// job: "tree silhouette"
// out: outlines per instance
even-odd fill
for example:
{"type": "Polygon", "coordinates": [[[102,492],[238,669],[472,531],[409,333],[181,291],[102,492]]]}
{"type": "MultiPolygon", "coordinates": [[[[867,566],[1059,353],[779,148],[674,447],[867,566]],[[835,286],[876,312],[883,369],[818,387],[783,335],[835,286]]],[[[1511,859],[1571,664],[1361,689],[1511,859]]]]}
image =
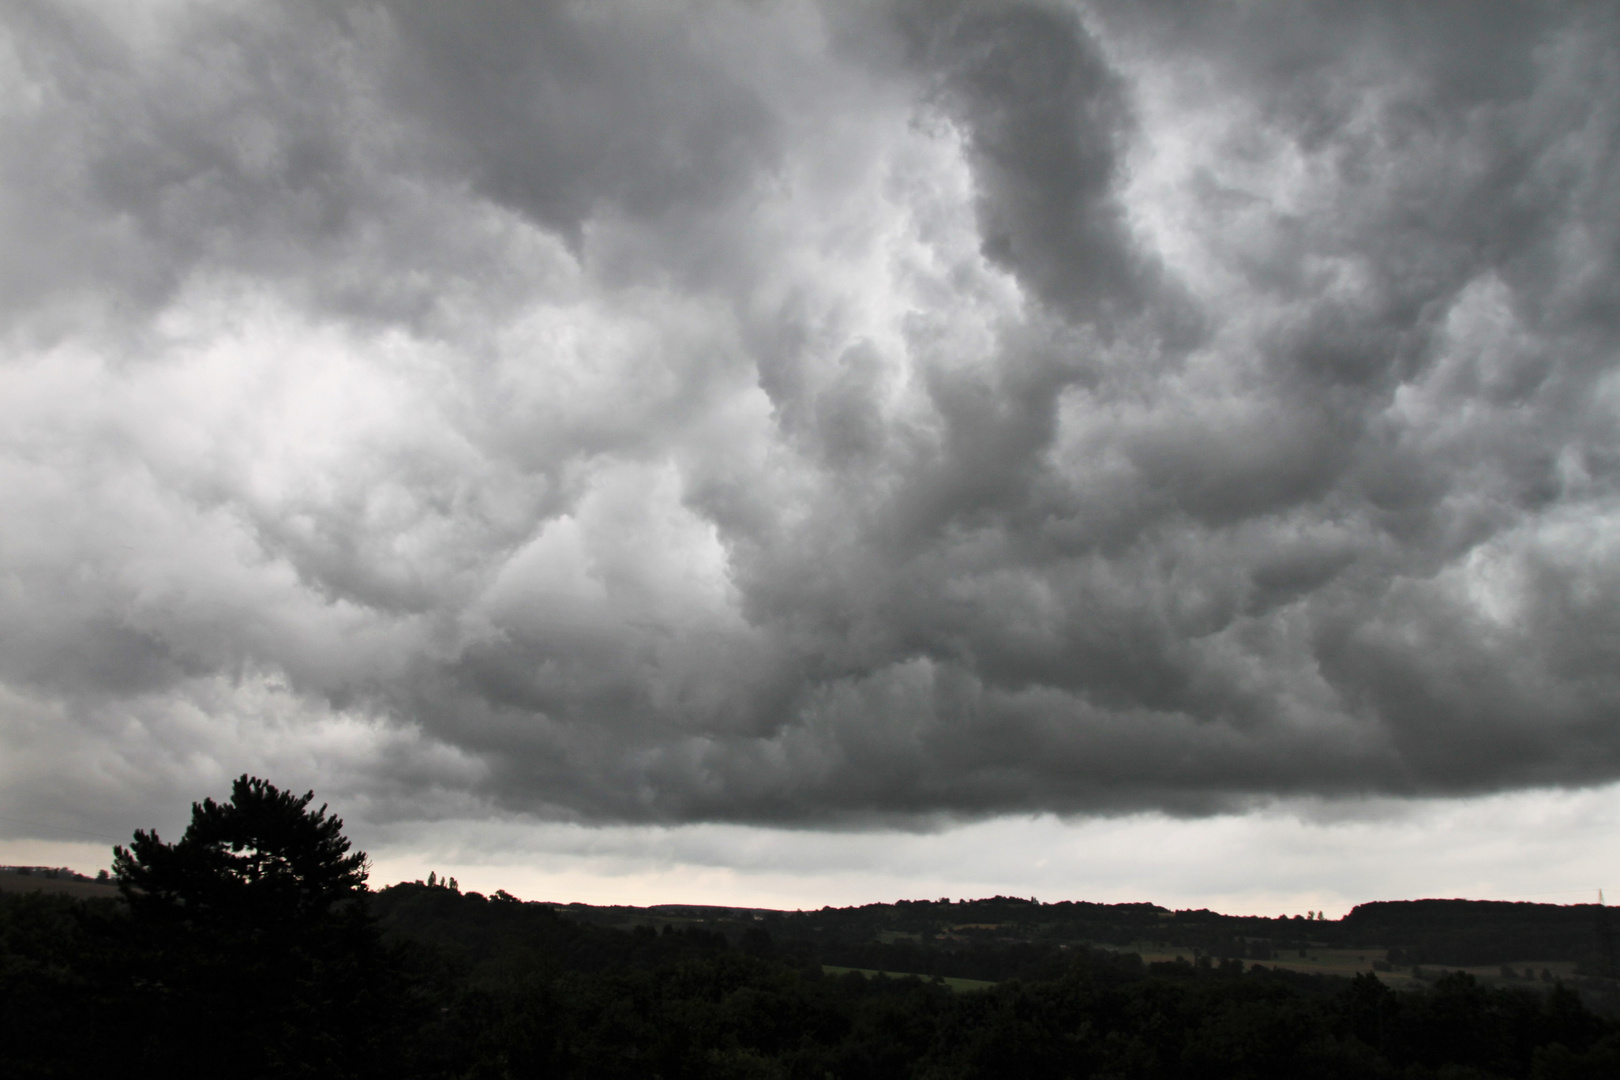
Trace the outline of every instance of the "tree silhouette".
{"type": "Polygon", "coordinates": [[[367,859],[363,852],[351,852],[341,819],[327,814],[326,804],[312,811],[313,791],[298,796],[245,774],[234,781],[230,801],[221,805],[208,797],[192,806],[192,820],[179,842],[167,845],[153,832],[136,830],[130,848],[114,847],[114,869],[123,896],[137,914],[179,916],[187,921],[259,927],[306,926],[327,916],[335,904],[366,892],[367,859]]]}
{"type": "Polygon", "coordinates": [[[114,872],[133,919],[143,997],[149,1035],[138,1056],[153,1074],[334,1077],[388,1075],[397,1063],[400,1025],[410,1020],[398,967],[365,904],[367,860],[342,833],[343,823],[324,806],[312,810],[313,792],[296,795],[245,774],[234,781],[229,801],[193,803],[191,822],[178,843],[166,843],[154,832],[136,831],[129,847],[114,848],[114,872]]]}

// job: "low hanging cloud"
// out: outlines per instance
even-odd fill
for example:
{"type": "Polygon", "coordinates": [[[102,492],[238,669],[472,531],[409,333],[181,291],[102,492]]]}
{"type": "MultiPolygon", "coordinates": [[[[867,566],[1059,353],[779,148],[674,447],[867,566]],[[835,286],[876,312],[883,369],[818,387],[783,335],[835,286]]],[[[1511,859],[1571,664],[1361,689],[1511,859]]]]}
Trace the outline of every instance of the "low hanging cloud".
{"type": "Polygon", "coordinates": [[[1280,797],[1461,794],[1620,780],[1620,24],[1600,5],[676,4],[174,3],[129,9],[63,2],[11,4],[0,21],[0,574],[0,770],[8,808],[115,819],[244,771],[309,778],[371,820],[504,811],[586,822],[910,823],[1011,813],[1217,812],[1280,797]]]}

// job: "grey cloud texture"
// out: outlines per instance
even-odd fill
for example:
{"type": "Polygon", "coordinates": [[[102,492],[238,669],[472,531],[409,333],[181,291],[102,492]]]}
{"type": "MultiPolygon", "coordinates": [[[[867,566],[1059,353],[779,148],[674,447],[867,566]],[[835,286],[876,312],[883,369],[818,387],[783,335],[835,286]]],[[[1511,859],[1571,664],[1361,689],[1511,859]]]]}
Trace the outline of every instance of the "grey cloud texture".
{"type": "Polygon", "coordinates": [[[0,14],[0,581],[0,774],[12,816],[136,812],[243,771],[306,778],[371,820],[516,811],[567,820],[906,824],[1007,813],[1215,812],[1278,797],[1457,794],[1620,779],[1620,18],[1612,5],[297,3],[272,7],[177,0],[135,11],[87,3],[11,3],[0,14]]]}

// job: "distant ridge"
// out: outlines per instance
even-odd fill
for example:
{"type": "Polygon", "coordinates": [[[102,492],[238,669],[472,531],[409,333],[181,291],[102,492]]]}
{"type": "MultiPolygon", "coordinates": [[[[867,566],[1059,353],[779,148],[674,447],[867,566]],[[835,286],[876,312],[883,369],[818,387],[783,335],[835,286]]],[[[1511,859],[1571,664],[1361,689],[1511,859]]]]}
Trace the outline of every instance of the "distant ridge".
{"type": "Polygon", "coordinates": [[[118,896],[117,885],[110,881],[99,881],[67,868],[56,867],[0,865],[0,892],[16,893],[27,892],[46,892],[86,898],[118,896]]]}

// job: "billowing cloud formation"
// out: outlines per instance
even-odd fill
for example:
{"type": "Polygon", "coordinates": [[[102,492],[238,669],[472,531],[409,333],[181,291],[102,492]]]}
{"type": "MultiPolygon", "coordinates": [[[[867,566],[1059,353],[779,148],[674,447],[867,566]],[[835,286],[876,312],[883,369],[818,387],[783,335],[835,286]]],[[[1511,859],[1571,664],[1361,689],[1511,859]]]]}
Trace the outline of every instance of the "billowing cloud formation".
{"type": "Polygon", "coordinates": [[[180,1],[141,8],[26,2],[6,8],[0,62],[0,572],[0,772],[12,806],[134,808],[243,770],[314,777],[374,818],[498,809],[586,821],[903,822],[1010,812],[1213,811],[1278,796],[1479,792],[1620,778],[1620,19],[1602,5],[717,4],[295,3],[271,6],[180,1]]]}

